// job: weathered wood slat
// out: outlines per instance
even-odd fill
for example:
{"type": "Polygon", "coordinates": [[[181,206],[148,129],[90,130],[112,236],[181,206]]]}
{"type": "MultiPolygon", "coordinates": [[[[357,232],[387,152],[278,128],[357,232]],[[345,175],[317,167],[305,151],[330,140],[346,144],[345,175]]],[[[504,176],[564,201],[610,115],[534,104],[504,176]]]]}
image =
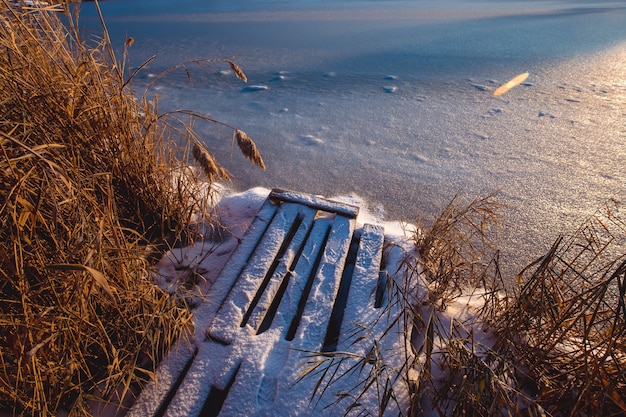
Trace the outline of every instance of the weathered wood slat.
{"type": "Polygon", "coordinates": [[[304,309],[299,321],[297,330],[294,336],[294,348],[305,350],[321,350],[323,344],[330,315],[339,284],[354,227],[354,220],[341,216],[337,216],[331,228],[317,269],[309,293],[301,299],[305,302],[304,309]]]}
{"type": "MultiPolygon", "coordinates": [[[[208,336],[225,344],[232,343],[235,332],[245,325],[244,317],[255,299],[256,294],[262,294],[272,276],[272,267],[275,261],[279,261],[290,242],[299,227],[302,206],[287,203],[280,208],[265,233],[261,238],[257,247],[238,278],[237,285],[228,295],[220,307],[214,319],[208,329],[208,336]],[[282,243],[278,246],[276,242],[282,243]]],[[[315,214],[306,207],[304,211],[311,212],[310,218],[315,214]]]]}
{"type": "Polygon", "coordinates": [[[152,381],[142,392],[140,397],[126,415],[128,417],[162,416],[169,405],[171,399],[175,394],[193,361],[197,352],[196,346],[183,343],[179,343],[171,352],[169,356],[162,361],[157,370],[156,375],[156,381],[152,381]]]}
{"type": "Polygon", "coordinates": [[[273,327],[281,329],[281,337],[287,340],[293,340],[297,327],[294,321],[303,293],[305,293],[308,283],[314,278],[317,268],[317,263],[324,248],[324,243],[330,231],[332,223],[329,219],[319,219],[313,224],[309,237],[297,262],[294,269],[286,277],[288,280],[285,291],[281,299],[275,316],[273,320],[273,327]]]}
{"type": "Polygon", "coordinates": [[[278,200],[286,202],[291,202],[311,207],[317,210],[339,214],[345,217],[352,218],[356,218],[359,211],[358,207],[326,199],[318,196],[290,191],[277,189],[273,189],[270,194],[268,199],[273,200],[278,200]]]}
{"type": "Polygon", "coordinates": [[[277,261],[277,267],[273,274],[272,287],[267,289],[264,293],[262,298],[251,315],[249,323],[252,328],[256,330],[257,334],[261,333],[269,328],[272,323],[275,312],[278,308],[294,270],[294,266],[302,255],[307,241],[311,239],[311,231],[315,218],[316,211],[311,209],[306,209],[300,214],[304,214],[300,225],[285,255],[281,259],[277,261]]]}
{"type": "Polygon", "coordinates": [[[337,350],[355,352],[354,339],[361,336],[367,325],[378,317],[380,312],[375,306],[375,302],[378,280],[372,278],[380,275],[384,238],[383,230],[381,226],[364,225],[359,242],[359,248],[356,259],[344,315],[341,325],[340,337],[337,344],[337,350]],[[362,306],[362,300],[367,300],[367,304],[362,306]]]}
{"type": "Polygon", "coordinates": [[[232,289],[242,271],[249,262],[251,257],[258,245],[261,238],[269,226],[279,208],[279,205],[267,198],[253,220],[244,237],[229,259],[227,267],[221,273],[211,289],[211,299],[200,304],[194,311],[194,321],[197,328],[204,328],[211,321],[222,304],[232,289]]]}

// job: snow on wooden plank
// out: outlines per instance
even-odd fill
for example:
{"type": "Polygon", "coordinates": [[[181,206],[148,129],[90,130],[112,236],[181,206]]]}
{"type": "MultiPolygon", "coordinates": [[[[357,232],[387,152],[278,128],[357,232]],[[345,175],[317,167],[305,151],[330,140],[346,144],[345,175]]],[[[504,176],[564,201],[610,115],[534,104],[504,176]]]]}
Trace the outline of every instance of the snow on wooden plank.
{"type": "MultiPolygon", "coordinates": [[[[352,370],[358,369],[359,375],[354,384],[350,385],[352,392],[336,392],[335,395],[349,394],[339,406],[344,408],[354,406],[349,402],[358,397],[358,410],[377,410],[376,414],[394,416],[400,414],[409,408],[409,382],[405,378],[413,357],[413,351],[410,345],[412,323],[405,320],[407,311],[403,310],[411,303],[404,298],[413,291],[403,287],[408,284],[403,280],[403,265],[405,253],[402,249],[389,242],[383,243],[382,228],[365,225],[361,238],[341,334],[338,344],[337,352],[350,352],[350,357],[334,363],[330,368],[338,375],[350,374],[352,370]],[[379,391],[374,395],[364,395],[363,391],[374,379],[378,381],[372,384],[379,391]]],[[[326,404],[328,399],[321,403],[326,404]]]]}
{"type": "Polygon", "coordinates": [[[218,415],[234,381],[239,375],[241,366],[245,356],[233,350],[231,346],[226,346],[210,341],[206,341],[198,345],[198,353],[182,382],[167,407],[163,415],[165,417],[218,415]]]}
{"type": "Polygon", "coordinates": [[[278,189],[273,189],[269,195],[269,199],[274,200],[278,200],[292,202],[308,206],[319,210],[338,214],[350,218],[355,218],[358,214],[359,208],[351,205],[337,202],[313,195],[278,189]]]}
{"type": "MultiPolygon", "coordinates": [[[[333,222],[325,242],[322,243],[323,251],[310,286],[300,299],[298,310],[290,329],[294,336],[293,348],[307,350],[321,350],[324,340],[329,319],[337,292],[354,227],[354,220],[338,215],[333,222]]],[[[286,339],[290,339],[289,334],[286,339]]]]}
{"type": "MultiPolygon", "coordinates": [[[[413,354],[406,342],[410,339],[410,324],[404,321],[404,304],[397,290],[403,284],[401,275],[396,272],[402,264],[404,252],[395,246],[385,242],[383,229],[378,226],[366,225],[355,233],[338,293],[328,325],[324,347],[320,353],[314,349],[301,352],[293,349],[277,383],[279,392],[288,392],[293,386],[288,381],[298,380],[297,386],[298,392],[310,392],[308,398],[298,398],[302,409],[311,415],[332,416],[349,409],[355,414],[391,416],[402,415],[409,407],[409,389],[407,381],[403,379],[413,354]],[[378,276],[388,277],[383,297],[379,301],[376,296],[379,283],[378,276]],[[299,380],[302,371],[318,363],[319,367],[305,377],[299,380]],[[333,336],[332,326],[338,326],[342,329],[333,336]],[[341,295],[345,282],[347,286],[345,297],[341,295]]],[[[273,405],[273,410],[290,409],[294,395],[277,396],[273,405]]]]}
{"type": "Polygon", "coordinates": [[[354,350],[354,335],[363,330],[363,325],[374,321],[380,314],[380,310],[375,307],[376,293],[381,267],[384,238],[383,227],[364,224],[358,245],[358,250],[348,294],[338,342],[337,349],[341,351],[349,350],[354,353],[363,354],[354,350]]]}
{"type": "MultiPolygon", "coordinates": [[[[384,238],[382,227],[366,225],[355,234],[355,217],[358,210],[317,197],[275,190],[270,195],[216,283],[217,297],[210,296],[196,311],[202,312],[196,318],[196,338],[194,354],[171,368],[170,376],[162,379],[147,397],[138,401],[159,403],[151,408],[143,406],[133,408],[130,415],[197,416],[264,415],[336,415],[338,408],[330,407],[338,398],[339,409],[346,409],[350,404],[333,394],[335,385],[326,392],[315,377],[300,378],[303,365],[311,354],[326,358],[343,373],[359,359],[371,354],[373,341],[393,369],[402,367],[404,321],[395,317],[402,312],[401,305],[393,302],[392,279],[380,282],[379,277],[388,277],[382,267],[384,238]],[[351,353],[353,361],[334,361],[334,355],[343,349],[351,353]],[[367,338],[353,331],[355,327],[370,332],[367,338]],[[393,348],[400,356],[386,353],[393,348]]],[[[397,414],[404,406],[409,391],[401,380],[393,382],[403,392],[395,393],[391,402],[381,398],[376,385],[358,401],[369,412],[382,403],[389,403],[382,415],[397,414]]],[[[360,372],[348,373],[348,382],[340,386],[358,389],[368,383],[360,377],[370,372],[374,364],[365,361],[360,372]]],[[[395,266],[402,260],[394,255],[389,264],[395,266]]],[[[397,371],[389,376],[399,379],[397,371]]]]}
{"type": "Polygon", "coordinates": [[[186,342],[181,342],[171,351],[170,355],[163,360],[156,371],[156,380],[151,381],[143,390],[140,397],[136,400],[132,408],[126,415],[128,417],[138,417],[163,415],[176,391],[186,375],[188,369],[195,357],[197,352],[197,347],[186,342]]]}
{"type": "Polygon", "coordinates": [[[310,405],[310,394],[313,390],[314,381],[307,381],[306,387],[297,382],[302,350],[319,350],[323,343],[333,302],[339,283],[354,226],[354,220],[342,216],[330,217],[317,218],[308,236],[295,268],[287,272],[285,286],[271,321],[264,332],[238,338],[232,347],[249,359],[242,361],[240,374],[234,382],[221,410],[224,415],[283,415],[286,405],[290,415],[302,415],[310,405]],[[248,358],[245,352],[257,352],[255,358],[248,358]]]}
{"type": "Polygon", "coordinates": [[[322,218],[315,221],[302,252],[297,261],[295,268],[289,271],[285,278],[285,290],[279,302],[276,312],[272,318],[272,327],[280,330],[282,336],[285,340],[290,341],[294,339],[299,323],[299,307],[301,303],[303,309],[306,302],[306,296],[302,295],[309,291],[318,269],[319,261],[332,225],[332,220],[322,218]]]}
{"type": "MultiPolygon", "coordinates": [[[[302,328],[300,339],[294,338],[299,343],[288,346],[277,345],[268,357],[284,355],[280,378],[269,379],[277,385],[276,391],[283,393],[274,399],[273,410],[290,409],[297,409],[308,415],[333,416],[341,413],[348,408],[349,404],[340,403],[336,408],[331,405],[339,399],[335,396],[335,384],[323,396],[324,386],[318,386],[318,381],[322,376],[322,372],[315,372],[303,378],[301,373],[312,364],[316,357],[321,361],[328,361],[328,364],[335,363],[333,359],[337,345],[337,338],[342,337],[346,322],[352,322],[362,319],[362,315],[374,310],[374,295],[382,257],[383,231],[381,227],[365,225],[364,229],[352,234],[351,242],[345,241],[346,259],[343,266],[335,271],[335,297],[319,304],[309,303],[310,310],[318,309],[316,318],[311,317],[311,322],[302,328]],[[309,328],[315,326],[314,321],[323,322],[314,333],[316,337],[314,343],[308,332],[309,328]],[[294,389],[309,395],[294,395],[294,389]],[[346,291],[345,296],[340,293],[346,291]]],[[[343,382],[348,387],[358,387],[360,383],[358,372],[349,375],[343,382]]],[[[350,361],[353,366],[357,359],[350,361]]],[[[326,262],[332,262],[331,256],[326,262]]],[[[351,355],[353,350],[347,350],[351,355]]],[[[320,369],[325,370],[325,364],[320,369]]],[[[366,352],[360,355],[365,357],[366,352]]],[[[368,412],[377,408],[373,407],[368,412]]]]}
{"type": "Polygon", "coordinates": [[[262,237],[255,251],[239,276],[236,287],[232,290],[222,304],[207,331],[209,337],[222,343],[229,344],[233,342],[234,334],[246,326],[249,316],[247,312],[252,311],[266,290],[272,278],[273,273],[301,225],[303,218],[308,218],[311,222],[314,215],[314,210],[292,203],[284,203],[279,209],[270,225],[262,237]]]}
{"type": "Polygon", "coordinates": [[[284,290],[284,285],[290,271],[293,270],[295,264],[302,253],[306,240],[310,235],[309,233],[315,219],[316,211],[310,208],[300,206],[301,208],[296,223],[298,227],[292,239],[286,240],[282,243],[286,250],[280,250],[277,257],[268,272],[271,276],[270,283],[262,294],[260,294],[258,303],[251,305],[247,313],[244,317],[244,324],[248,325],[254,331],[258,334],[266,330],[271,324],[273,313],[276,307],[282,298],[284,290]]]}
{"type": "Polygon", "coordinates": [[[229,259],[227,267],[223,270],[211,289],[211,298],[202,303],[194,311],[194,321],[197,328],[204,328],[212,319],[224,300],[230,292],[242,271],[249,261],[261,238],[269,226],[279,207],[279,205],[267,199],[261,207],[250,225],[243,239],[229,259]]]}

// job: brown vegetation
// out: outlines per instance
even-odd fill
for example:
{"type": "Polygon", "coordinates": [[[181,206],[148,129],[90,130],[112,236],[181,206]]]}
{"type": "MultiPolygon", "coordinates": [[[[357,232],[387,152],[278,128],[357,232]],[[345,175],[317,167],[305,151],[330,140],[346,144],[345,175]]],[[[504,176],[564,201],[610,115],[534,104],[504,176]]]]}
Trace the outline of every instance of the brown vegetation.
{"type": "MultiPolygon", "coordinates": [[[[7,0],[0,0],[0,245],[0,410],[11,410],[18,415],[54,415],[61,410],[71,410],[72,415],[90,414],[90,400],[105,401],[127,394],[152,375],[156,363],[177,339],[191,331],[190,310],[153,284],[147,255],[158,245],[170,245],[193,236],[192,218],[209,207],[211,193],[197,193],[203,179],[189,165],[191,147],[195,158],[211,156],[191,126],[200,115],[159,114],[156,102],[144,97],[137,99],[130,87],[131,76],[123,61],[117,60],[105,28],[102,39],[82,39],[74,17],[67,12],[64,25],[56,13],[41,7],[35,12],[17,7],[7,0]]],[[[226,172],[211,158],[214,168],[207,172],[210,182],[227,176],[226,172]]],[[[230,60],[214,60],[236,67],[239,78],[244,73],[230,60]]],[[[248,155],[258,155],[253,143],[248,145],[248,155]]],[[[263,165],[259,155],[255,162],[263,165]]]]}
{"type": "Polygon", "coordinates": [[[490,223],[494,222],[497,206],[490,198],[477,199],[465,207],[454,204],[447,207],[426,232],[418,233],[416,239],[420,254],[410,275],[426,278],[430,296],[425,306],[406,306],[421,334],[421,355],[415,365],[421,375],[413,412],[432,411],[445,416],[467,415],[596,416],[624,415],[626,410],[626,311],[624,297],[626,293],[626,225],[621,217],[619,204],[612,202],[592,216],[572,236],[559,238],[547,254],[525,268],[517,277],[517,287],[504,284],[499,272],[497,251],[485,251],[490,223]],[[478,288],[482,304],[467,321],[440,314],[459,296],[467,293],[478,288]],[[430,370],[436,366],[442,378],[434,378],[430,370]]]}

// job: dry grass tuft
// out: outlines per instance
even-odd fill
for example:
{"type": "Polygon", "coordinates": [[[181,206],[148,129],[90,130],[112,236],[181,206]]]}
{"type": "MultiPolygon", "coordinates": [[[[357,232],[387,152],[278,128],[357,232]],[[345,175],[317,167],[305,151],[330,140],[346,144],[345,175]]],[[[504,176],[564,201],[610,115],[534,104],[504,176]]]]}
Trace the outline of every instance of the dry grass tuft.
{"type": "Polygon", "coordinates": [[[520,289],[508,307],[498,315],[496,325],[500,340],[498,350],[515,364],[516,374],[529,386],[537,401],[549,414],[566,416],[585,415],[624,415],[626,411],[626,309],[625,305],[626,285],[626,225],[621,218],[619,205],[611,203],[586,221],[580,229],[569,238],[559,238],[545,256],[527,267],[518,277],[520,289]]]}
{"type": "Polygon", "coordinates": [[[626,225],[620,218],[620,207],[614,202],[592,217],[569,238],[559,238],[547,254],[524,269],[517,277],[519,288],[514,291],[502,285],[496,256],[477,270],[475,260],[482,258],[485,252],[481,250],[462,256],[457,248],[481,248],[468,242],[482,242],[483,220],[495,218],[492,203],[479,198],[465,208],[447,206],[428,233],[418,232],[416,238],[422,258],[415,261],[414,276],[424,280],[428,294],[421,305],[414,306],[412,314],[415,328],[413,343],[419,349],[414,367],[421,376],[411,412],[416,414],[434,412],[442,416],[483,415],[528,415],[532,416],[623,415],[626,411],[626,339],[625,335],[626,225]],[[459,287],[479,288],[482,300],[467,318],[442,313],[466,295],[459,287]],[[432,278],[443,280],[433,285],[432,278]]]}
{"type": "Polygon", "coordinates": [[[26,11],[13,6],[8,0],[0,0],[0,225],[0,411],[13,410],[14,415],[55,415],[65,409],[73,415],[90,415],[92,401],[110,401],[118,391],[126,395],[153,376],[154,366],[175,341],[191,332],[191,311],[177,303],[177,296],[166,293],[152,283],[148,248],[193,236],[193,220],[198,212],[207,208],[211,193],[199,193],[200,180],[174,143],[182,137],[194,146],[193,152],[211,181],[225,176],[195,135],[192,123],[177,119],[178,113],[158,114],[156,100],[136,99],[129,83],[136,72],[128,76],[124,61],[117,61],[105,29],[103,38],[84,40],[76,25],[77,17],[68,10],[63,23],[58,14],[48,10],[26,11]]]}
{"type": "Polygon", "coordinates": [[[415,362],[410,366],[418,376],[410,414],[434,413],[440,415],[497,415],[500,409],[513,409],[520,402],[509,385],[509,364],[504,361],[479,338],[474,338],[475,332],[480,332],[500,305],[499,297],[504,285],[499,271],[498,254],[491,244],[497,236],[499,210],[502,206],[494,193],[482,198],[477,198],[464,205],[457,195],[434,220],[428,228],[423,228],[420,220],[413,239],[419,256],[407,255],[406,267],[409,281],[416,282],[411,287],[418,288],[418,303],[407,304],[405,309],[413,325],[412,343],[416,350],[415,362]],[[450,308],[467,309],[470,315],[457,317],[446,311],[450,308]],[[469,296],[480,301],[458,303],[469,296]]]}
{"type": "Polygon", "coordinates": [[[498,212],[503,206],[496,198],[497,193],[493,193],[485,197],[476,199],[464,205],[456,195],[429,227],[424,227],[422,219],[418,219],[414,241],[420,256],[414,260],[428,283],[432,300],[438,300],[445,304],[446,300],[460,295],[461,290],[470,286],[489,287],[502,284],[499,280],[494,282],[485,272],[492,266],[497,266],[497,254],[492,244],[496,236],[498,212]]]}

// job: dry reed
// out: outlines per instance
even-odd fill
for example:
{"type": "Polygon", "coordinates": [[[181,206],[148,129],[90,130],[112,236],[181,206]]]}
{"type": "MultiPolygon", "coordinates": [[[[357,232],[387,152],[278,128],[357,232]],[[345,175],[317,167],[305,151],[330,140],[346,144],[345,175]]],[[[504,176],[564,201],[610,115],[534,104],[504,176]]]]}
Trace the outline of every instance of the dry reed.
{"type": "Polygon", "coordinates": [[[625,305],[626,285],[626,225],[621,218],[620,205],[612,202],[591,217],[572,236],[559,238],[546,255],[524,269],[518,277],[519,290],[505,309],[498,314],[495,324],[499,337],[498,351],[515,365],[516,374],[530,389],[539,405],[550,415],[566,416],[585,415],[611,416],[626,414],[626,309],[625,305]]]}
{"type": "Polygon", "coordinates": [[[248,137],[246,133],[238,129],[234,129],[234,136],[236,139],[238,146],[243,154],[245,156],[252,162],[256,165],[265,170],[265,165],[263,160],[254,142],[248,137]]]}
{"type": "Polygon", "coordinates": [[[490,229],[484,221],[494,221],[496,212],[490,198],[476,200],[467,207],[448,206],[426,232],[418,231],[415,239],[422,257],[407,263],[411,274],[424,280],[429,295],[420,306],[412,305],[415,330],[413,342],[418,350],[413,368],[421,375],[411,414],[432,413],[444,416],[510,416],[515,415],[544,416],[598,416],[623,415],[626,411],[626,340],[625,335],[626,225],[620,216],[619,204],[612,202],[589,219],[568,238],[559,238],[547,254],[525,268],[517,277],[518,289],[504,286],[497,262],[497,252],[485,258],[484,231],[490,229]],[[465,321],[439,313],[462,294],[464,288],[481,287],[482,305],[465,321]],[[461,247],[471,251],[462,256],[461,247]]]}
{"type": "Polygon", "coordinates": [[[143,97],[136,99],[129,83],[137,71],[129,75],[124,60],[117,61],[105,27],[102,38],[85,39],[76,25],[77,17],[68,7],[63,23],[58,14],[42,7],[35,12],[21,9],[7,0],[0,0],[0,215],[0,410],[19,415],[55,415],[64,410],[73,415],[88,415],[94,410],[93,401],[113,401],[116,396],[130,396],[145,380],[151,378],[157,362],[176,340],[192,331],[191,312],[152,282],[149,248],[163,243],[171,244],[193,234],[192,218],[207,207],[212,194],[199,192],[200,180],[174,143],[182,136],[204,162],[210,182],[225,177],[210,155],[189,123],[176,119],[176,112],[166,116],[159,114],[156,102],[143,97]]]}
{"type": "Polygon", "coordinates": [[[493,285],[500,286],[500,280],[493,281],[491,277],[484,275],[489,266],[497,262],[497,253],[493,246],[498,231],[497,218],[502,205],[496,198],[497,193],[493,193],[485,197],[476,199],[464,205],[459,199],[456,195],[427,228],[420,217],[417,222],[416,232],[413,239],[420,256],[414,260],[429,285],[429,293],[433,299],[445,304],[446,300],[459,295],[461,290],[470,286],[492,287],[493,285]]]}
{"type": "Polygon", "coordinates": [[[235,73],[237,77],[245,82],[247,82],[247,78],[243,71],[241,69],[238,64],[233,61],[229,60],[225,61],[228,63],[231,68],[235,73]]]}

